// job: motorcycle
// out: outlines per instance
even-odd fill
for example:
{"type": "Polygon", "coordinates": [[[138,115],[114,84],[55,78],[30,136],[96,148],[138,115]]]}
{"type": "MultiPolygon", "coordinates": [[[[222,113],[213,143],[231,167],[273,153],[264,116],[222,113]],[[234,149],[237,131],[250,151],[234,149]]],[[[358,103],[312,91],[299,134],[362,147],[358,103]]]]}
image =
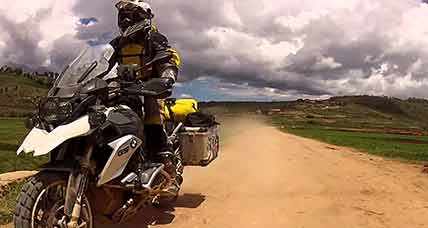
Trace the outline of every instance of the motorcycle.
{"type": "MultiPolygon", "coordinates": [[[[164,98],[171,94],[170,90],[162,87],[156,79],[144,83],[134,80],[139,71],[136,66],[122,66],[118,69],[110,69],[110,61],[115,50],[109,44],[87,48],[70,64],[56,80],[47,97],[40,103],[37,113],[26,123],[31,129],[16,154],[31,153],[35,156],[49,156],[49,162],[40,168],[40,172],[28,180],[24,185],[19,195],[14,218],[15,227],[21,228],[52,227],[65,228],[94,227],[94,216],[99,215],[110,222],[119,223],[126,221],[146,206],[158,203],[163,189],[171,184],[175,177],[170,176],[162,163],[158,163],[144,147],[146,141],[143,124],[144,110],[138,113],[125,102],[127,97],[137,97],[143,104],[146,97],[164,98]]],[[[174,160],[181,171],[183,165],[207,165],[218,156],[218,137],[216,127],[202,128],[189,127],[180,121],[170,121],[168,129],[168,140],[173,152],[174,160]],[[188,151],[192,150],[194,138],[201,134],[204,139],[198,151],[189,152],[187,162],[181,159],[186,150],[183,146],[186,138],[192,137],[191,144],[187,143],[188,151]],[[200,159],[195,161],[195,154],[199,154],[200,159]]]]}

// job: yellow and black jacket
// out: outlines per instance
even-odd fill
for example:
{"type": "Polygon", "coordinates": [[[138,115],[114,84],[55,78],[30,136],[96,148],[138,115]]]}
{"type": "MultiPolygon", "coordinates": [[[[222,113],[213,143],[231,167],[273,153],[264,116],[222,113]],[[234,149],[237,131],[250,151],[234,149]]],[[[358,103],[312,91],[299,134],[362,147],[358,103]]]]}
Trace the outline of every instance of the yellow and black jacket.
{"type": "MultiPolygon", "coordinates": [[[[115,49],[115,53],[110,64],[112,68],[117,63],[120,65],[137,65],[144,68],[138,74],[138,80],[147,81],[153,78],[160,78],[167,69],[175,71],[173,78],[176,82],[181,59],[179,55],[169,44],[168,40],[165,36],[158,32],[156,28],[152,26],[152,30],[142,35],[137,34],[127,37],[119,36],[110,43],[115,49]]],[[[162,124],[163,120],[161,113],[162,108],[159,101],[150,98],[145,100],[144,106],[145,114],[145,124],[162,124]]],[[[141,106],[141,101],[137,98],[133,97],[129,97],[125,103],[138,113],[140,114],[141,106]]]]}
{"type": "Polygon", "coordinates": [[[133,65],[135,64],[141,67],[145,66],[138,79],[144,81],[161,76],[163,71],[167,68],[174,68],[177,72],[181,63],[181,59],[177,51],[170,46],[167,38],[163,35],[153,26],[152,30],[145,35],[141,35],[137,34],[130,37],[119,36],[110,43],[115,49],[115,54],[113,58],[114,64],[117,63],[127,65],[133,65]]]}

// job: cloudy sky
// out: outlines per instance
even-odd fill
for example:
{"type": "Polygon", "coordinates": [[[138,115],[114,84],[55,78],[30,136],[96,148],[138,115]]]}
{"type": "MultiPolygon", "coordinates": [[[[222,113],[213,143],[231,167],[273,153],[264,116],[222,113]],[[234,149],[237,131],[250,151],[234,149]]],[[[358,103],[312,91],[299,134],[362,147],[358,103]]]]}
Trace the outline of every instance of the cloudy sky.
{"type": "MultiPolygon", "coordinates": [[[[394,96],[403,98],[412,97],[428,97],[428,5],[419,0],[289,0],[285,1],[267,0],[202,0],[196,1],[174,0],[151,0],[159,29],[168,36],[171,44],[177,48],[183,56],[184,63],[176,96],[192,96],[205,100],[287,100],[299,98],[324,98],[335,95],[346,95],[361,94],[394,96]]],[[[106,0],[39,0],[35,1],[21,0],[3,0],[0,8],[0,63],[18,63],[33,67],[47,67],[59,71],[64,64],[75,56],[80,48],[87,44],[99,44],[107,42],[117,35],[114,1],[106,0]]]]}

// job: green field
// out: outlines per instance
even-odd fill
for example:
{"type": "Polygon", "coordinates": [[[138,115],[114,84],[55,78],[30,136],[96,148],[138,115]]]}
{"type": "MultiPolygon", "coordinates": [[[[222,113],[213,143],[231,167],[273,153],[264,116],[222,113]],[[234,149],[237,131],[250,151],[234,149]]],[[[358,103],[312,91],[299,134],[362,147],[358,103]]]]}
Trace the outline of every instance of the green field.
{"type": "Polygon", "coordinates": [[[25,135],[27,131],[24,126],[23,119],[12,118],[6,119],[2,118],[4,119],[0,119],[0,173],[21,170],[33,170],[46,161],[46,158],[34,158],[30,155],[23,155],[17,156],[16,151],[20,143],[25,135]]]}
{"type": "Polygon", "coordinates": [[[289,129],[288,132],[301,136],[320,140],[331,144],[350,147],[365,151],[371,154],[378,155],[391,158],[395,158],[418,161],[428,161],[428,137],[408,136],[388,134],[370,133],[348,132],[317,129],[289,129]]]}
{"type": "Polygon", "coordinates": [[[363,132],[343,130],[338,130],[333,128],[315,124],[310,119],[304,124],[279,117],[273,117],[273,124],[281,128],[283,131],[300,136],[314,139],[335,145],[350,147],[372,154],[390,158],[414,161],[428,161],[428,136],[407,135],[399,134],[394,134],[378,132],[363,132]]]}

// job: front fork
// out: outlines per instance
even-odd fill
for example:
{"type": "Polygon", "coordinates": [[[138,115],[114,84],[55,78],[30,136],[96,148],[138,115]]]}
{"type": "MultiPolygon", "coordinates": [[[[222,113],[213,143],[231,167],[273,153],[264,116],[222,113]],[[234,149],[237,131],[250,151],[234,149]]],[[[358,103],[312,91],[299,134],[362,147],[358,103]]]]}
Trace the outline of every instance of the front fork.
{"type": "Polygon", "coordinates": [[[70,174],[68,182],[64,211],[67,218],[69,218],[69,222],[65,224],[67,228],[77,228],[81,212],[82,202],[84,196],[87,189],[88,183],[88,179],[90,172],[90,165],[94,147],[94,143],[88,143],[85,149],[84,155],[80,161],[80,169],[75,171],[70,174]]]}

